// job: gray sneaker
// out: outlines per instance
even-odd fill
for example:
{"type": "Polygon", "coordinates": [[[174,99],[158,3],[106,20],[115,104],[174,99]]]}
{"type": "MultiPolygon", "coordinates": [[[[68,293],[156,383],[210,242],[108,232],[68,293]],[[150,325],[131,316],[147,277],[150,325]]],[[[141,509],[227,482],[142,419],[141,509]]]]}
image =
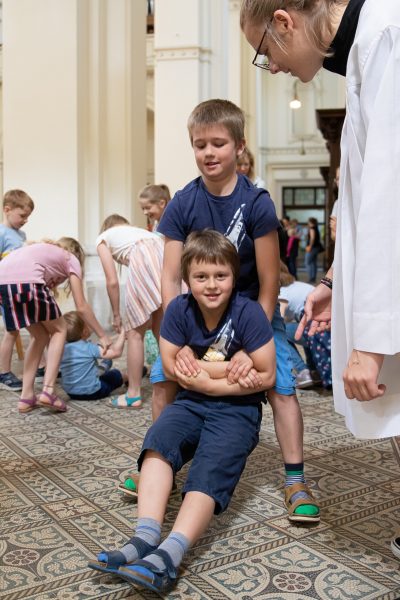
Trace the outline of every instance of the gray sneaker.
{"type": "Polygon", "coordinates": [[[0,373],[0,389],[4,389],[12,391],[22,391],[22,380],[16,377],[12,372],[0,373]]]}
{"type": "Polygon", "coordinates": [[[296,376],[295,386],[296,388],[305,389],[310,387],[314,384],[310,371],[306,368],[299,372],[296,376]]]}

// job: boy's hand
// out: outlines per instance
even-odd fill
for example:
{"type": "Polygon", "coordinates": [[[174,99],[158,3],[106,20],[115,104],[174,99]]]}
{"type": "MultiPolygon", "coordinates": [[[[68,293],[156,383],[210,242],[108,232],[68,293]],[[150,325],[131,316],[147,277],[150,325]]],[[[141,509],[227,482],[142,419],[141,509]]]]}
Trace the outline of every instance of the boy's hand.
{"type": "Polygon", "coordinates": [[[104,356],[108,349],[112,344],[112,340],[107,336],[105,335],[100,338],[99,339],[99,344],[102,348],[102,350],[101,355],[104,356]]]}
{"type": "Polygon", "coordinates": [[[245,388],[253,389],[257,389],[263,387],[263,383],[261,378],[255,368],[251,368],[247,376],[238,378],[239,385],[245,388]]]}
{"type": "Polygon", "coordinates": [[[199,374],[201,370],[197,362],[196,356],[192,350],[189,346],[183,346],[178,352],[175,357],[176,365],[182,374],[188,376],[195,376],[199,374]]]}
{"type": "Polygon", "coordinates": [[[175,375],[177,378],[178,384],[185,389],[201,392],[207,394],[209,389],[209,385],[211,380],[210,376],[205,370],[201,369],[199,371],[195,376],[188,376],[181,371],[176,364],[174,371],[175,375]]]}
{"type": "Polygon", "coordinates": [[[241,350],[234,355],[227,366],[226,370],[226,374],[227,380],[229,384],[238,383],[240,378],[246,378],[250,372],[253,366],[253,362],[247,354],[247,353],[241,350]]]}

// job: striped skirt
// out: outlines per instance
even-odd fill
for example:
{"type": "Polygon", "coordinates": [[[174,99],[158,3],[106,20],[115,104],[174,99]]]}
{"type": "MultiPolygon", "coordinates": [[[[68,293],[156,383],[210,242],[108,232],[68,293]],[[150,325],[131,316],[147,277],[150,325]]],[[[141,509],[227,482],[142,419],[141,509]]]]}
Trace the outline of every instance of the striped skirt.
{"type": "Polygon", "coordinates": [[[15,331],[43,321],[53,320],[61,317],[61,312],[55,300],[53,293],[45,284],[27,283],[16,283],[12,284],[0,285],[0,300],[3,310],[3,316],[7,331],[15,331]]]}
{"type": "Polygon", "coordinates": [[[134,245],[129,255],[128,276],[126,285],[125,306],[126,330],[135,329],[147,322],[151,316],[161,305],[161,274],[163,259],[164,241],[161,236],[150,239],[141,240],[134,245]]]}

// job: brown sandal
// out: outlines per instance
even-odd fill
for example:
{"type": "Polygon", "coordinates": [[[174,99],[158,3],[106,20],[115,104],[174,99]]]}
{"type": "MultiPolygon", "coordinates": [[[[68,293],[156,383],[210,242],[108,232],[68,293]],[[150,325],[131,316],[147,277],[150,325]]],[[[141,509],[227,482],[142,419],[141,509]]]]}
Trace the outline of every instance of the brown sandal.
{"type": "Polygon", "coordinates": [[[49,393],[43,390],[39,395],[38,405],[42,407],[47,408],[56,412],[67,412],[67,406],[65,402],[59,397],[55,394],[49,393]],[[45,400],[43,399],[43,395],[47,399],[45,400]]]}
{"type": "Polygon", "coordinates": [[[295,513],[295,509],[303,505],[314,506],[319,509],[319,506],[314,497],[309,487],[303,483],[299,482],[285,487],[285,504],[288,511],[288,520],[295,522],[310,522],[315,523],[320,521],[320,514],[310,515],[295,513]],[[299,498],[292,503],[290,501],[293,495],[301,491],[307,494],[308,498],[299,498]]]}

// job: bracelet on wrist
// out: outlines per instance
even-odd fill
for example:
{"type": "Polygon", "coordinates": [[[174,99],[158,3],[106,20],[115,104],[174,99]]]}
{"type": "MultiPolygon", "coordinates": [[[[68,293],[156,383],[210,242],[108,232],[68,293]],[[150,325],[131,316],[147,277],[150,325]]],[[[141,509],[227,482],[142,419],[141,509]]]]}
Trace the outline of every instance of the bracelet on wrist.
{"type": "Polygon", "coordinates": [[[325,276],[325,277],[322,278],[320,282],[322,284],[329,288],[331,290],[332,290],[333,284],[333,282],[331,278],[325,276]]]}

